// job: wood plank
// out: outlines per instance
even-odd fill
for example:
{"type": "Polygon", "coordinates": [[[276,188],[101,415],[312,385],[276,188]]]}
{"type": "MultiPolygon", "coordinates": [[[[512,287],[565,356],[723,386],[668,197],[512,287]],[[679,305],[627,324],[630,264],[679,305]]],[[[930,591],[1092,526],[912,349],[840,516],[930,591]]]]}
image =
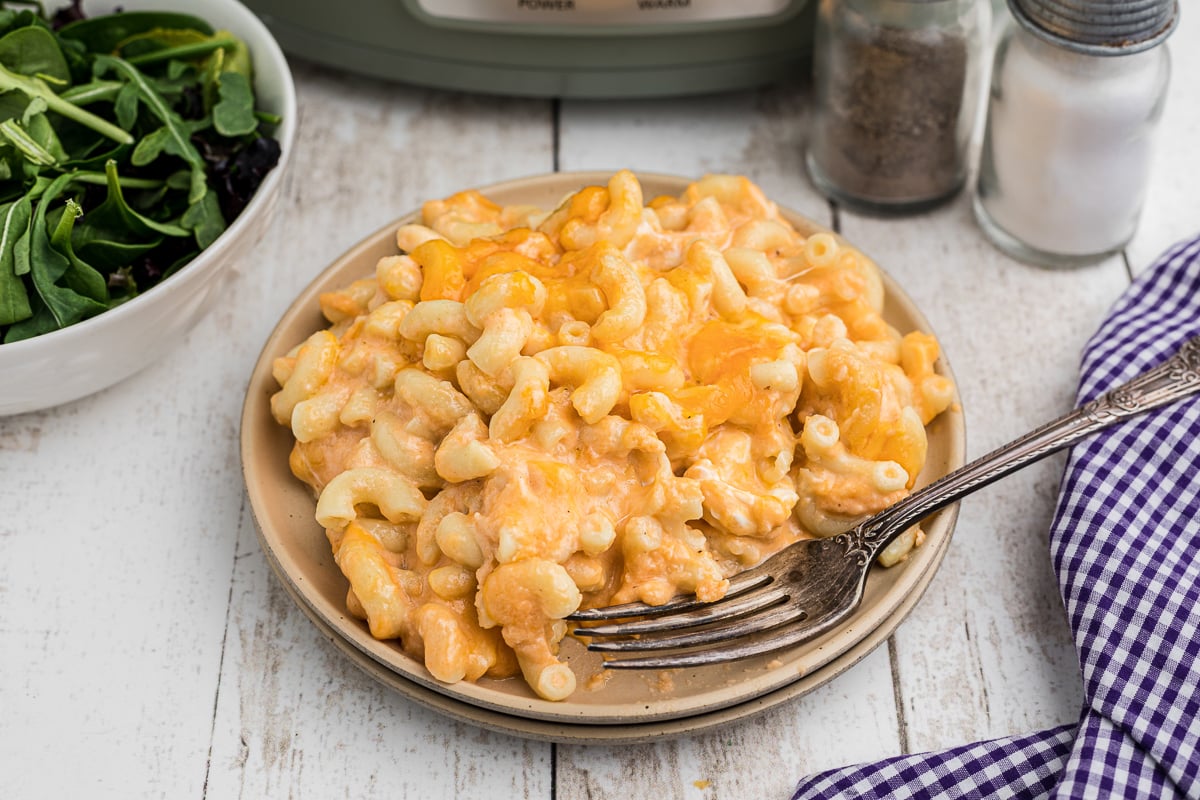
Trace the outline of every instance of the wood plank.
{"type": "Polygon", "coordinates": [[[609,747],[558,746],[557,797],[597,800],[623,800],[631,795],[672,800],[711,798],[787,797],[800,777],[840,765],[873,760],[894,753],[900,747],[887,647],[879,647],[853,668],[809,694],[780,705],[764,713],[717,730],[643,746],[609,747]]]}
{"type": "MultiPolygon", "coordinates": [[[[1057,725],[1075,719],[1082,699],[1074,652],[1049,561],[1047,533],[1063,463],[1061,456],[1031,467],[963,501],[954,543],[927,595],[894,636],[899,692],[913,752],[1057,725]]],[[[969,457],[981,455],[1071,408],[1081,348],[1128,281],[1121,258],[1115,257],[1085,272],[1050,270],[1018,264],[989,246],[973,223],[965,194],[942,210],[912,218],[878,219],[841,213],[842,234],[876,257],[927,314],[957,375],[967,422],[969,457]]]]}
{"type": "MultiPolygon", "coordinates": [[[[67,797],[86,787],[88,797],[203,796],[208,753],[236,753],[243,728],[269,736],[277,757],[255,764],[247,783],[321,797],[344,792],[345,766],[331,749],[328,760],[287,749],[292,734],[278,724],[294,716],[302,731],[321,730],[321,744],[373,741],[381,770],[388,752],[403,753],[408,768],[381,782],[392,796],[403,779],[424,789],[442,782],[472,791],[501,773],[489,761],[497,751],[514,753],[508,784],[538,797],[550,771],[548,745],[502,744],[388,697],[356,675],[338,697],[347,704],[341,716],[286,693],[264,710],[254,704],[265,692],[254,682],[267,674],[285,686],[325,686],[308,662],[315,643],[307,621],[265,601],[268,576],[234,563],[238,533],[248,561],[256,556],[247,532],[236,440],[245,383],[263,340],[292,297],[333,258],[364,235],[424,201],[465,187],[552,169],[551,104],[425,92],[297,65],[302,129],[275,223],[217,309],[180,346],[155,366],[109,391],[53,411],[0,420],[0,473],[5,497],[0,533],[6,556],[0,563],[0,736],[6,768],[0,770],[0,797],[67,797]],[[237,661],[226,652],[220,720],[213,719],[227,618],[232,632],[246,638],[237,661]],[[447,737],[468,741],[487,763],[453,760],[447,737]],[[394,720],[417,720],[396,737],[379,731],[403,727],[394,720]],[[48,753],[71,769],[44,769],[48,753]],[[259,713],[242,723],[240,708],[259,713]]],[[[336,659],[322,655],[329,678],[339,678],[336,659]]]]}
{"type": "Polygon", "coordinates": [[[227,446],[237,428],[230,408],[210,402],[235,382],[227,370],[199,371],[184,349],[124,386],[53,411],[0,420],[0,483],[4,488],[4,511],[0,529],[0,699],[1,797],[69,797],[86,788],[88,797],[199,796],[207,751],[239,497],[236,456],[227,446]]]}
{"type": "MultiPolygon", "coordinates": [[[[244,515],[239,530],[239,559],[234,567],[220,695],[213,730],[212,763],[207,796],[273,796],[288,787],[303,796],[444,797],[472,796],[501,787],[505,795],[538,797],[549,795],[550,746],[483,732],[424,709],[379,687],[327,644],[275,583],[244,515]]],[[[242,279],[238,309],[254,313],[252,341],[261,342],[293,296],[322,268],[361,237],[428,200],[482,184],[552,170],[551,104],[423,91],[304,66],[298,75],[302,122],[296,157],[308,170],[294,172],[280,203],[288,214],[261,245],[265,269],[242,279]]],[[[240,374],[248,376],[256,353],[248,353],[240,374]]]]}
{"type": "MultiPolygon", "coordinates": [[[[899,735],[888,654],[882,647],[849,672],[811,694],[723,730],[637,748],[559,747],[557,768],[559,797],[622,798],[634,787],[639,796],[670,798],[785,796],[801,775],[855,760],[874,759],[898,749],[899,735]]],[[[742,173],[758,183],[772,199],[829,226],[832,222],[828,203],[804,180],[802,162],[809,98],[808,86],[792,84],[755,91],[662,102],[582,103],[563,102],[559,162],[561,170],[628,168],[697,178],[708,172],[742,173]]]]}
{"type": "Polygon", "coordinates": [[[311,797],[456,799],[496,793],[505,797],[550,797],[551,748],[545,744],[493,733],[449,719],[420,706],[368,677],[320,634],[281,588],[259,548],[247,510],[240,526],[238,552],[209,771],[205,797],[311,797]]]}

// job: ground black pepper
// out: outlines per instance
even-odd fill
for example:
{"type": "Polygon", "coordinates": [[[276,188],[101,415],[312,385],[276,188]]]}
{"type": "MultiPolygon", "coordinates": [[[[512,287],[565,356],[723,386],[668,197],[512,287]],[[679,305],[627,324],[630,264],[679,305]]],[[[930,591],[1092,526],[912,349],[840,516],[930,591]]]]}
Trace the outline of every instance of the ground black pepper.
{"type": "Polygon", "coordinates": [[[853,8],[839,8],[826,40],[819,42],[815,70],[820,107],[812,134],[808,159],[816,180],[835,195],[879,205],[909,205],[939,201],[957,192],[965,177],[964,138],[960,131],[969,71],[968,37],[961,29],[905,28],[881,25],[853,8]]]}

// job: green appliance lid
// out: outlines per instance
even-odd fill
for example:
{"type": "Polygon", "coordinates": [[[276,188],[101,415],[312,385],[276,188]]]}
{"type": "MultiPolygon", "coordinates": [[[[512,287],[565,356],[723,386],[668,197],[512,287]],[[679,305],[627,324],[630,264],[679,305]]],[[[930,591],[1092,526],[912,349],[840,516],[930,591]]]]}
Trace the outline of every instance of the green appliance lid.
{"type": "Polygon", "coordinates": [[[346,0],[334,4],[312,0],[243,0],[269,27],[289,54],[351,71],[424,86],[496,94],[539,97],[606,98],[676,96],[745,88],[786,78],[809,70],[814,3],[802,0],[606,0],[346,0]]]}

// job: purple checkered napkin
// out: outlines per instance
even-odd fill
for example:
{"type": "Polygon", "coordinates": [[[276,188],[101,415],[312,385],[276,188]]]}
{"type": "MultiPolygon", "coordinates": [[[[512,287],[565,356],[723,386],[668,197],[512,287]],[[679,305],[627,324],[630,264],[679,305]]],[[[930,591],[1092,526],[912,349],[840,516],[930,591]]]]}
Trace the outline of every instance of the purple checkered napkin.
{"type": "MultiPolygon", "coordinates": [[[[1070,451],[1051,533],[1051,553],[1078,653],[1085,691],[1084,711],[1079,723],[1029,735],[988,741],[944,751],[896,757],[878,763],[833,770],[801,780],[792,800],[840,798],[1200,798],[1200,399],[1193,397],[1114,426],[1074,446],[1070,451]]],[[[1081,404],[1165,361],[1186,339],[1200,333],[1200,241],[1199,237],[1171,249],[1127,290],[1084,350],[1078,399],[1081,404]]]]}

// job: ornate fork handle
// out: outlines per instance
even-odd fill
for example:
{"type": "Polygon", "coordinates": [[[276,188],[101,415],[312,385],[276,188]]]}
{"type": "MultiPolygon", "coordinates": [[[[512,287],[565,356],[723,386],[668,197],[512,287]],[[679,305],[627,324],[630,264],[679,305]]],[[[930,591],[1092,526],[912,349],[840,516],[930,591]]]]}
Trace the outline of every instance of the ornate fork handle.
{"type": "Polygon", "coordinates": [[[1097,398],[952,472],[917,491],[838,537],[853,557],[871,560],[901,532],[921,519],[970,493],[1119,421],[1179,400],[1200,390],[1200,335],[1185,341],[1177,353],[1164,363],[1097,398]]]}

